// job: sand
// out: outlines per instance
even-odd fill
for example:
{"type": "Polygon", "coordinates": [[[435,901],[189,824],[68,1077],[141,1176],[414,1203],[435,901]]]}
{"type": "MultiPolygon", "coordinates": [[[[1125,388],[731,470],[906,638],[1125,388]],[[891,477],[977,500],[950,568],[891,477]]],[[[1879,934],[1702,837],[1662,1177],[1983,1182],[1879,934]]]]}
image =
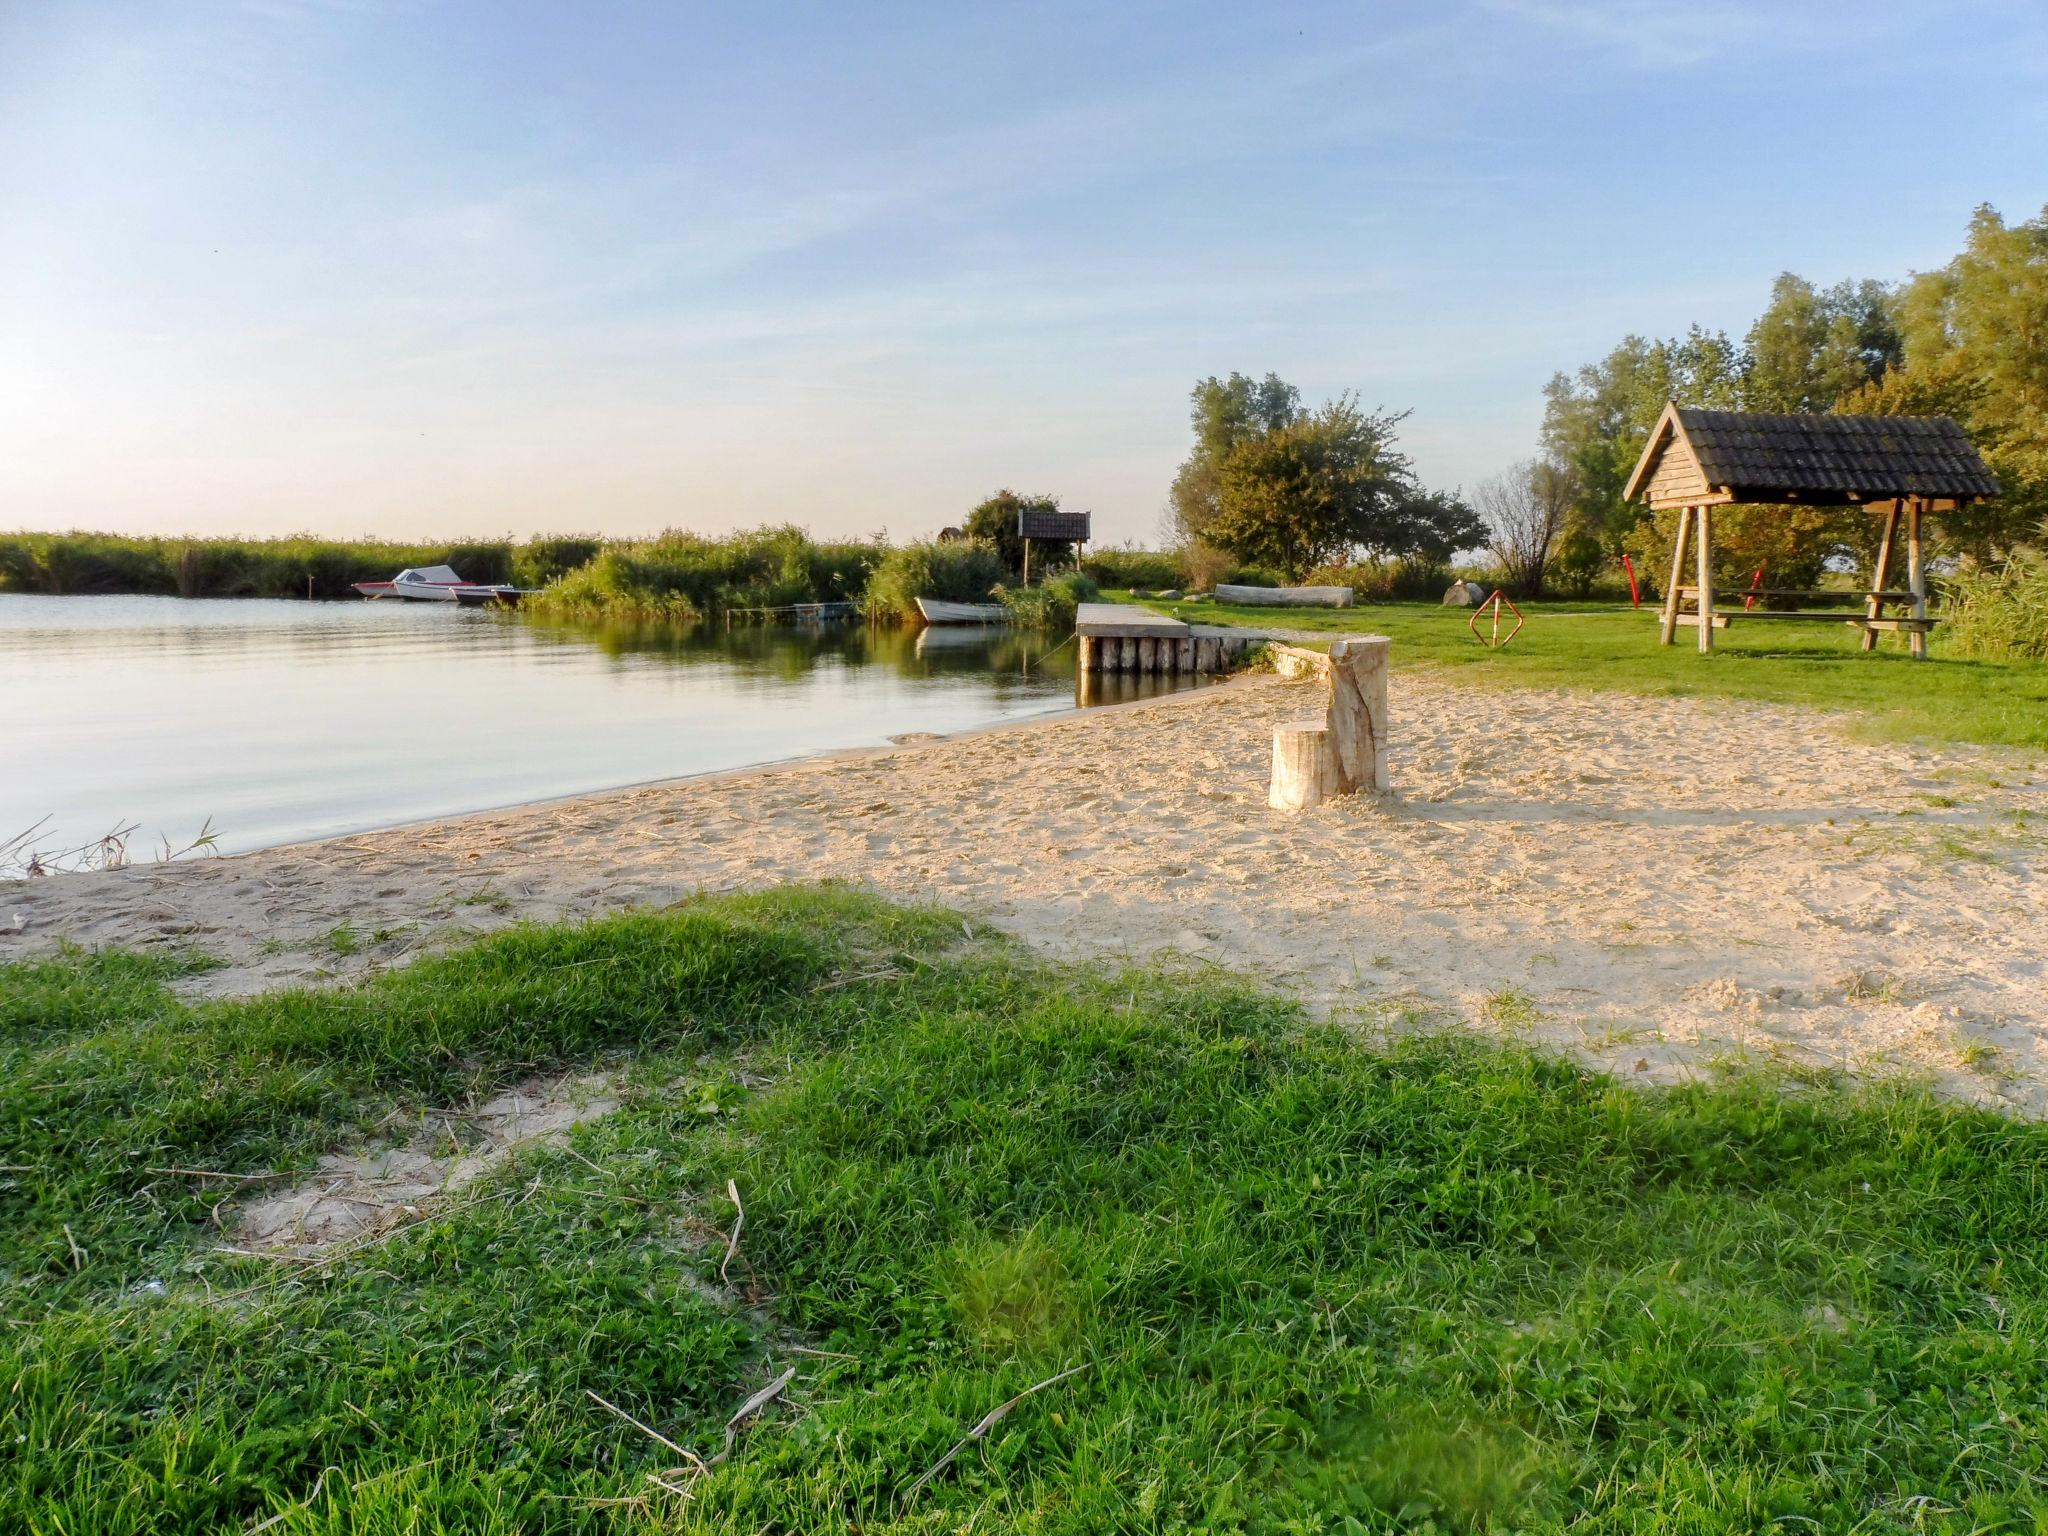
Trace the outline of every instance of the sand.
{"type": "Polygon", "coordinates": [[[1321,1012],[1368,1026],[1451,1020],[1563,1050],[1637,1081],[1668,1082],[1744,1059],[1928,1078],[1941,1092],[2037,1115],[2048,1112],[2048,1011],[2040,993],[2048,930],[2043,838],[2028,822],[2048,809],[2048,763],[2030,754],[1854,741],[1829,714],[1790,708],[1560,691],[1486,691],[1410,671],[1393,680],[1392,799],[1344,801],[1290,817],[1264,802],[1272,725],[1317,709],[1317,685],[1265,679],[866,753],[644,787],[235,857],[49,878],[0,890],[0,959],[44,952],[57,943],[196,946],[227,960],[193,987],[228,993],[358,976],[514,920],[595,914],[710,891],[830,878],[961,907],[1056,955],[1215,961],[1296,991],[1321,1012]]]}

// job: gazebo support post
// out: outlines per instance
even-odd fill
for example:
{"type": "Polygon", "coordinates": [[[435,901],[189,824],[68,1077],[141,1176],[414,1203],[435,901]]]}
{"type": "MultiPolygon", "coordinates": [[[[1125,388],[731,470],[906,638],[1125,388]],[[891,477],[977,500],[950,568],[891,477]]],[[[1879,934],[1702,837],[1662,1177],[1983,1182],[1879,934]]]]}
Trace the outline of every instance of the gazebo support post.
{"type": "MultiPolygon", "coordinates": [[[[1915,497],[1908,501],[1907,519],[1908,529],[1908,565],[1909,587],[1913,597],[1912,611],[1915,619],[1924,620],[1927,616],[1926,590],[1922,525],[1923,498],[1915,497]]],[[[1909,638],[1911,656],[1915,659],[1926,659],[1927,641],[1925,630],[1916,626],[1909,638]]]]}
{"type": "Polygon", "coordinates": [[[1711,506],[1703,505],[1697,509],[1697,601],[1699,625],[1698,650],[1704,654],[1713,650],[1714,599],[1711,545],[1711,506]]]}
{"type": "Polygon", "coordinates": [[[1673,643],[1680,600],[1680,590],[1683,579],[1688,540],[1691,533],[1694,510],[1690,505],[1680,509],[1678,526],[1672,559],[1670,577],[1666,587],[1661,624],[1661,643],[1668,646],[1673,643]]]}
{"type": "MultiPolygon", "coordinates": [[[[1877,595],[1887,589],[1903,502],[1895,498],[1888,507],[1882,536],[1874,567],[1871,596],[1866,605],[1866,616],[1873,621],[1882,616],[1882,605],[1877,595]]],[[[1878,630],[1868,627],[1860,638],[1860,650],[1867,652],[1875,650],[1878,639],[1878,630]]]]}

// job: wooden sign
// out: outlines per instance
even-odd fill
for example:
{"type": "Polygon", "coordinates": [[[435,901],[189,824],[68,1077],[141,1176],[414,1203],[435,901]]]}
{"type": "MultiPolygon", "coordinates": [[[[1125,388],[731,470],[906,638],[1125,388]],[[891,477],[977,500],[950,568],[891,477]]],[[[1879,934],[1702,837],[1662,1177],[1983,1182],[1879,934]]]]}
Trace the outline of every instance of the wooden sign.
{"type": "Polygon", "coordinates": [[[1067,512],[1020,508],[1018,516],[1018,535],[1022,539],[1077,542],[1090,542],[1091,513],[1085,512],[1067,512]]]}

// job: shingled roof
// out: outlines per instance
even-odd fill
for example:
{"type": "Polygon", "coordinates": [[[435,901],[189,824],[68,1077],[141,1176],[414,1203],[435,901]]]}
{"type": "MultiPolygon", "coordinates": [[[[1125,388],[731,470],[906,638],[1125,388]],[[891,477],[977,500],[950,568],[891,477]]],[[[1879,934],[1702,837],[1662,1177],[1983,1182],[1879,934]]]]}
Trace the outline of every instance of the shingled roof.
{"type": "Polygon", "coordinates": [[[1999,489],[1965,432],[1949,418],[1783,415],[1701,409],[1671,404],[1660,419],[1625,490],[1630,499],[1646,494],[1652,506],[1680,506],[1700,502],[1860,504],[1901,497],[1971,501],[1996,495],[1999,489]]]}

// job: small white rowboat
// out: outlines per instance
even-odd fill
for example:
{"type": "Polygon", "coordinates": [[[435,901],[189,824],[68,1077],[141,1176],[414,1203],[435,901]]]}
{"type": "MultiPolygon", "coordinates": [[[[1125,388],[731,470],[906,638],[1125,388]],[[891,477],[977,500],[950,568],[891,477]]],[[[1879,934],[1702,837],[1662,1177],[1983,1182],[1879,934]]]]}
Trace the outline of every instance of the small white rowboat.
{"type": "Polygon", "coordinates": [[[919,597],[915,601],[927,625],[956,624],[988,624],[1007,622],[1008,610],[998,603],[966,603],[919,597]]]}

